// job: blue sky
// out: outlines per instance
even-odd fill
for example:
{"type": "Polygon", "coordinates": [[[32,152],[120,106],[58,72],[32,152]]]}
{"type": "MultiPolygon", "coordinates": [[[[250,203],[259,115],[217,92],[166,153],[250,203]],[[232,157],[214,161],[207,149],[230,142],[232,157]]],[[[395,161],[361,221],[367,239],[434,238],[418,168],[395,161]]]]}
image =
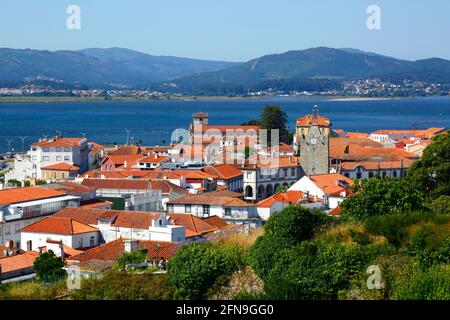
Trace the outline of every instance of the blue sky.
{"type": "Polygon", "coordinates": [[[450,0],[369,0],[191,0],[31,0],[2,0],[0,6],[0,47],[47,49],[51,50],[66,49],[74,50],[90,47],[124,47],[158,55],[169,55],[218,60],[245,61],[262,55],[319,46],[356,48],[411,60],[432,57],[450,58],[450,0]],[[381,7],[382,30],[371,31],[366,28],[367,7],[373,4],[381,7]],[[66,27],[66,8],[73,3],[81,8],[81,30],[70,31],[66,27]]]}

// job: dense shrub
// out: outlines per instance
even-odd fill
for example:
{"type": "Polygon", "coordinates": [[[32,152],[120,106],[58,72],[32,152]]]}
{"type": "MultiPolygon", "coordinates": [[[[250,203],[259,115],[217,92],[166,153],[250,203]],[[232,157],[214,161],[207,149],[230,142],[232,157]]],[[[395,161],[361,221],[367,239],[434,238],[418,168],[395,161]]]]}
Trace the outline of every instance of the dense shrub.
{"type": "Polygon", "coordinates": [[[168,279],[175,289],[177,298],[200,299],[204,297],[208,289],[212,287],[219,278],[228,276],[245,265],[245,255],[243,250],[237,246],[233,247],[221,247],[211,243],[194,243],[188,245],[182,246],[168,263],[167,268],[167,273],[168,279]]]}
{"type": "Polygon", "coordinates": [[[65,265],[64,261],[60,258],[56,256],[52,250],[48,250],[50,251],[43,253],[37,258],[35,260],[33,264],[33,268],[36,274],[37,280],[43,282],[50,283],[58,281],[66,277],[66,271],[62,269],[65,265]]]}
{"type": "Polygon", "coordinates": [[[297,244],[305,240],[311,239],[314,234],[327,220],[327,216],[319,211],[312,211],[300,205],[295,206],[289,206],[280,213],[275,215],[270,218],[264,228],[265,230],[265,234],[269,236],[275,236],[283,240],[292,245],[297,244]]]}
{"type": "Polygon", "coordinates": [[[124,252],[120,258],[115,262],[114,267],[115,269],[120,270],[125,270],[126,266],[126,265],[133,264],[137,264],[145,262],[147,259],[147,254],[148,250],[144,249],[140,249],[134,252],[124,252]]]}
{"type": "Polygon", "coordinates": [[[355,194],[351,196],[342,202],[342,215],[359,219],[363,219],[368,217],[399,213],[409,212],[419,210],[424,208],[423,201],[423,195],[417,188],[404,179],[390,178],[375,178],[371,179],[366,179],[358,180],[352,188],[355,194]]]}
{"type": "Polygon", "coordinates": [[[350,285],[350,279],[356,275],[364,271],[377,256],[385,254],[391,254],[396,250],[388,245],[369,245],[365,246],[355,245],[346,246],[338,244],[331,244],[320,241],[316,242],[306,241],[299,245],[289,249],[285,249],[276,262],[266,280],[266,284],[265,291],[268,298],[275,299],[337,299],[340,291],[348,289],[350,285]]]}
{"type": "Polygon", "coordinates": [[[433,201],[430,206],[432,210],[436,213],[441,214],[445,214],[450,215],[450,196],[446,195],[442,195],[433,201]]]}
{"type": "Polygon", "coordinates": [[[450,300],[450,266],[440,265],[439,266],[435,266],[426,271],[416,270],[413,274],[412,278],[402,286],[394,292],[392,298],[402,300],[450,300]]]}
{"type": "Polygon", "coordinates": [[[73,295],[73,299],[84,300],[165,300],[173,298],[173,291],[168,282],[165,274],[138,273],[122,272],[112,270],[105,273],[100,277],[87,279],[82,281],[80,290],[76,291],[73,295]]]}

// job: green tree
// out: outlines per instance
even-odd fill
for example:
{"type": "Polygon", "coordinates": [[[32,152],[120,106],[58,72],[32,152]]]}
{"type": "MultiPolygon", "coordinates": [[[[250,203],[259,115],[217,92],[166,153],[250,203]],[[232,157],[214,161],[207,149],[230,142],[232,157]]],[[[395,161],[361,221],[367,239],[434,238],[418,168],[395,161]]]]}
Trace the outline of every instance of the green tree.
{"type": "Polygon", "coordinates": [[[137,264],[145,262],[147,259],[147,254],[148,250],[144,249],[140,249],[134,252],[124,252],[120,258],[115,262],[114,267],[118,270],[125,270],[126,266],[126,265],[133,264],[137,264]]]}
{"type": "Polygon", "coordinates": [[[450,214],[450,196],[444,195],[442,195],[436,199],[431,203],[430,208],[435,212],[439,214],[450,214]]]}
{"type": "Polygon", "coordinates": [[[373,216],[398,213],[402,213],[424,209],[422,193],[415,188],[411,183],[404,179],[390,178],[376,178],[359,180],[351,187],[354,194],[342,202],[342,215],[361,219],[373,216]]]}
{"type": "Polygon", "coordinates": [[[261,116],[260,124],[262,128],[268,130],[267,135],[267,142],[270,147],[271,141],[271,130],[279,130],[279,138],[280,142],[289,143],[289,137],[287,127],[287,114],[279,106],[271,105],[266,105],[263,112],[261,116]]]}
{"type": "Polygon", "coordinates": [[[181,247],[167,265],[167,272],[168,280],[175,289],[177,298],[194,299],[201,299],[220,277],[228,276],[245,265],[245,258],[242,249],[237,247],[221,247],[212,243],[192,243],[181,247]]]}
{"type": "Polygon", "coordinates": [[[450,130],[448,133],[437,136],[433,139],[434,142],[425,149],[422,158],[414,163],[408,172],[407,178],[413,183],[411,184],[418,186],[422,192],[427,193],[432,200],[442,195],[450,196],[450,130]]]}
{"type": "Polygon", "coordinates": [[[62,269],[65,265],[63,259],[56,256],[52,250],[48,250],[50,251],[43,253],[37,258],[35,260],[33,264],[33,268],[36,274],[37,280],[47,283],[52,283],[61,279],[66,276],[66,272],[62,269]]]}
{"type": "Polygon", "coordinates": [[[242,123],[241,126],[259,126],[261,125],[259,120],[249,120],[249,121],[242,123]]]}
{"type": "Polygon", "coordinates": [[[314,210],[310,210],[300,205],[296,205],[294,206],[289,206],[279,213],[270,218],[264,228],[266,235],[276,237],[286,241],[294,245],[311,238],[314,234],[327,220],[327,216],[319,211],[314,210]]]}

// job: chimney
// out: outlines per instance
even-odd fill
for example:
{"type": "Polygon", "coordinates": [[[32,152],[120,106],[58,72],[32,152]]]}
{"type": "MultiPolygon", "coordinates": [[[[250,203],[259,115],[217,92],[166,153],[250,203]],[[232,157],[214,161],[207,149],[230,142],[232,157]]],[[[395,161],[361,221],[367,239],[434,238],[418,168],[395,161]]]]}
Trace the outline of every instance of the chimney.
{"type": "Polygon", "coordinates": [[[124,251],[128,253],[135,252],[138,250],[139,246],[139,242],[138,240],[134,240],[126,239],[128,240],[124,240],[124,251]]]}
{"type": "Polygon", "coordinates": [[[124,167],[125,169],[128,168],[128,163],[126,160],[124,163],[124,167]]]}
{"type": "Polygon", "coordinates": [[[59,244],[60,252],[62,261],[63,259],[64,261],[65,255],[63,241],[61,240],[59,244]]]}

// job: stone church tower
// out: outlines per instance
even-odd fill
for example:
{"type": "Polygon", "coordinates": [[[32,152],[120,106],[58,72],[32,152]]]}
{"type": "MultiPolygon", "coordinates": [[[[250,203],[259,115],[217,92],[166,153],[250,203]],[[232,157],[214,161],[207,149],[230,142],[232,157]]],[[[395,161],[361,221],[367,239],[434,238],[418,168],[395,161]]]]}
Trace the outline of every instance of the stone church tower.
{"type": "Polygon", "coordinates": [[[306,175],[313,175],[329,173],[329,140],[331,132],[331,128],[332,124],[328,118],[320,116],[315,112],[313,114],[307,115],[297,120],[296,129],[296,133],[294,139],[294,146],[299,154],[300,159],[300,163],[306,175]]]}

